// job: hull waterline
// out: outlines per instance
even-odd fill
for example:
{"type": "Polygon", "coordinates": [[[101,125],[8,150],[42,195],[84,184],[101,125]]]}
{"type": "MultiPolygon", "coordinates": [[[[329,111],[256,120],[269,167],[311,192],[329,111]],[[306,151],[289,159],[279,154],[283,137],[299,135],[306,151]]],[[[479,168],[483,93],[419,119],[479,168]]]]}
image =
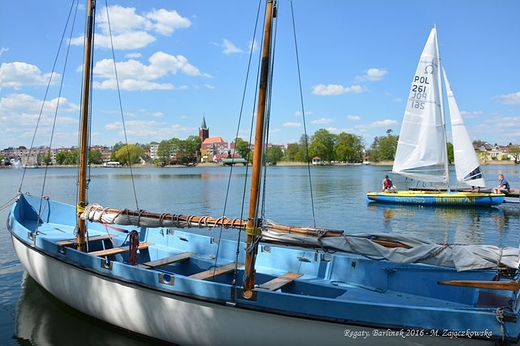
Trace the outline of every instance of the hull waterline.
{"type": "Polygon", "coordinates": [[[496,206],[502,204],[505,200],[505,196],[500,194],[464,192],[453,192],[415,191],[408,191],[386,192],[371,192],[367,193],[367,202],[386,203],[405,204],[441,206],[478,207],[483,207],[496,206]]]}

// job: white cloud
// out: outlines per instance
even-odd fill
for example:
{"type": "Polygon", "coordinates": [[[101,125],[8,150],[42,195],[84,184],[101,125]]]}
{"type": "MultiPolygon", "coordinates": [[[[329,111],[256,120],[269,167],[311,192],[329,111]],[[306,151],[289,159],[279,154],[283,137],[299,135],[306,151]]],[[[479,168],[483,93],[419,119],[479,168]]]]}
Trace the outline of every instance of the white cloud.
{"type": "Polygon", "coordinates": [[[482,116],[484,113],[481,111],[472,111],[474,112],[461,111],[461,116],[462,114],[463,118],[476,118],[482,116]]]}
{"type": "MultiPolygon", "coordinates": [[[[97,47],[111,48],[113,43],[114,48],[123,50],[143,48],[157,40],[153,33],[168,36],[178,29],[187,28],[191,26],[191,21],[178,14],[175,10],[170,11],[163,9],[155,10],[142,14],[137,14],[135,8],[116,5],[108,7],[108,16],[106,8],[101,9],[98,13],[97,24],[99,29],[96,34],[95,43],[97,47]],[[110,27],[108,24],[110,18],[110,27]]],[[[71,39],[71,44],[76,45],[83,45],[83,36],[71,39]]]]}
{"type": "Polygon", "coordinates": [[[191,26],[191,22],[189,19],[185,18],[178,14],[176,10],[169,11],[162,9],[156,10],[154,9],[145,16],[152,21],[154,30],[159,33],[163,35],[170,35],[177,29],[183,28],[187,28],[191,26]]]}
{"type": "Polygon", "coordinates": [[[52,77],[52,85],[55,85],[60,80],[61,76],[55,73],[42,73],[38,67],[34,65],[22,62],[11,62],[9,63],[3,63],[0,67],[0,76],[2,76],[2,87],[12,87],[16,89],[26,86],[38,86],[47,85],[52,77]]]}
{"type": "Polygon", "coordinates": [[[46,101],[45,105],[42,110],[43,101],[26,94],[11,94],[5,96],[0,99],[0,133],[3,140],[9,143],[16,143],[22,140],[28,145],[28,141],[34,137],[35,142],[35,146],[50,144],[50,139],[54,124],[59,122],[60,130],[54,129],[53,143],[57,143],[58,139],[66,142],[70,142],[71,135],[77,128],[79,110],[79,106],[70,102],[64,98],[57,98],[46,101]],[[56,107],[59,102],[59,113],[56,113],[56,107]],[[35,126],[38,122],[38,127],[35,133],[35,126]],[[71,116],[66,116],[67,113],[71,113],[71,116]]]}
{"type": "Polygon", "coordinates": [[[333,119],[329,118],[322,118],[314,120],[311,122],[314,124],[325,124],[333,122],[333,119]]]}
{"type": "Polygon", "coordinates": [[[366,81],[370,82],[382,80],[384,76],[388,73],[385,69],[373,68],[367,69],[365,74],[361,76],[356,76],[355,81],[353,82],[358,83],[366,81]]]}
{"type": "Polygon", "coordinates": [[[283,126],[286,127],[301,127],[302,125],[301,123],[297,122],[287,122],[283,123],[283,126]]]}
{"type": "Polygon", "coordinates": [[[142,54],[140,53],[134,52],[136,53],[129,53],[124,56],[129,59],[135,58],[136,59],[142,57],[142,54]]]}
{"type": "Polygon", "coordinates": [[[169,90],[174,89],[173,85],[169,83],[163,83],[163,84],[140,80],[130,79],[121,80],[117,84],[115,79],[110,79],[100,82],[93,82],[93,88],[97,89],[112,90],[117,89],[118,85],[121,90],[133,91],[144,90],[169,90]]]}
{"type": "MultiPolygon", "coordinates": [[[[202,74],[197,68],[190,64],[184,56],[180,55],[175,56],[162,52],[155,52],[148,60],[150,64],[149,65],[145,65],[138,61],[133,59],[123,62],[119,62],[116,64],[119,77],[123,79],[128,78],[136,78],[149,80],[153,80],[164,76],[170,73],[176,74],[179,70],[185,75],[198,76],[202,74]]],[[[113,77],[114,70],[112,59],[104,59],[97,62],[94,68],[94,74],[103,77],[113,77]]]]}
{"type": "Polygon", "coordinates": [[[494,101],[502,104],[515,105],[520,105],[520,92],[515,92],[517,93],[513,93],[504,95],[500,95],[493,98],[494,101]]]}
{"type": "Polygon", "coordinates": [[[354,115],[347,115],[347,119],[353,121],[359,121],[361,119],[360,116],[354,115]]]}
{"type": "MultiPolygon", "coordinates": [[[[167,123],[154,120],[131,120],[125,122],[126,134],[133,138],[161,138],[184,137],[188,134],[193,134],[197,129],[193,127],[183,127],[177,124],[168,125],[167,123]]],[[[123,135],[123,128],[121,122],[116,122],[105,125],[105,129],[111,131],[116,131],[119,135],[123,135]]]]}
{"type": "MultiPolygon", "coordinates": [[[[302,115],[302,112],[300,111],[296,111],[294,114],[294,116],[299,117],[303,116],[302,115]]],[[[310,116],[308,115],[312,115],[312,111],[305,111],[305,115],[310,116]]]]}
{"type": "MultiPolygon", "coordinates": [[[[117,73],[120,80],[119,85],[123,90],[135,90],[174,89],[173,85],[169,83],[152,82],[170,74],[175,74],[180,71],[183,75],[212,77],[210,75],[201,73],[195,66],[191,65],[185,57],[181,55],[174,56],[163,52],[155,52],[148,60],[150,64],[146,65],[139,61],[132,59],[122,62],[116,63],[117,73]]],[[[106,79],[103,81],[94,81],[94,87],[100,89],[114,89],[118,86],[115,81],[113,59],[104,59],[97,62],[94,67],[94,75],[98,78],[106,79]]]]}
{"type": "Polygon", "coordinates": [[[372,122],[372,123],[368,126],[372,128],[389,127],[394,125],[398,125],[399,123],[398,121],[389,119],[384,119],[386,120],[372,122]]]}
{"type": "Polygon", "coordinates": [[[338,95],[350,93],[360,93],[367,90],[365,87],[358,85],[353,85],[349,87],[345,87],[341,85],[336,85],[332,84],[326,85],[322,84],[318,84],[313,87],[312,93],[316,95],[326,96],[333,95],[338,95]]]}
{"type": "Polygon", "coordinates": [[[223,39],[223,43],[222,46],[224,49],[223,48],[223,53],[226,55],[232,54],[241,53],[244,51],[232,43],[228,40],[227,39],[223,39]]]}
{"type": "MultiPolygon", "coordinates": [[[[38,115],[41,110],[43,114],[48,116],[53,115],[58,104],[60,112],[72,112],[79,111],[79,107],[77,104],[71,103],[65,98],[56,98],[46,101],[42,110],[43,101],[36,98],[30,95],[24,94],[10,94],[0,99],[0,107],[3,115],[13,115],[23,113],[38,115]]],[[[34,126],[34,122],[30,125],[34,126]]]]}

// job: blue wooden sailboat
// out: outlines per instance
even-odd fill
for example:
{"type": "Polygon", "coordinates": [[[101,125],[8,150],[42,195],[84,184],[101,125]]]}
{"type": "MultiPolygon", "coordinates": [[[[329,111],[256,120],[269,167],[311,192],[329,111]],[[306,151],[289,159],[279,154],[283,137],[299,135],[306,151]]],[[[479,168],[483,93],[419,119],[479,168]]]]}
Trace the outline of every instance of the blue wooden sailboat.
{"type": "Polygon", "coordinates": [[[438,46],[437,31],[434,26],[431,31],[423,51],[413,79],[400,133],[392,172],[425,183],[443,184],[437,189],[420,189],[393,191],[371,191],[366,194],[368,202],[472,207],[498,205],[504,202],[505,195],[485,192],[486,184],[480,165],[445,72],[442,68],[438,46]],[[473,191],[451,190],[450,185],[447,148],[446,121],[444,107],[441,68],[444,72],[444,82],[447,93],[452,134],[457,181],[473,191]]]}
{"type": "MultiPolygon", "coordinates": [[[[87,155],[83,153],[79,171],[78,205],[69,205],[44,197],[20,194],[12,207],[7,223],[15,252],[28,274],[48,292],[74,309],[117,327],[155,339],[180,345],[231,345],[246,343],[250,345],[345,345],[354,340],[383,340],[387,345],[418,344],[460,344],[460,338],[490,342],[517,342],[520,334],[519,307],[519,249],[488,246],[445,245],[397,235],[381,234],[348,234],[342,230],[280,225],[267,220],[260,214],[262,157],[272,62],[272,28],[276,19],[276,1],[267,0],[257,120],[248,214],[247,220],[110,208],[87,202],[86,185],[87,155]],[[213,236],[189,231],[195,227],[199,229],[218,227],[236,231],[237,239],[217,239],[213,236]]],[[[86,149],[89,118],[88,93],[83,104],[81,144],[86,149]]],[[[95,3],[89,0],[87,4],[89,29],[86,33],[87,53],[91,50],[95,3]]],[[[84,68],[85,92],[90,88],[89,56],[84,68]]]]}

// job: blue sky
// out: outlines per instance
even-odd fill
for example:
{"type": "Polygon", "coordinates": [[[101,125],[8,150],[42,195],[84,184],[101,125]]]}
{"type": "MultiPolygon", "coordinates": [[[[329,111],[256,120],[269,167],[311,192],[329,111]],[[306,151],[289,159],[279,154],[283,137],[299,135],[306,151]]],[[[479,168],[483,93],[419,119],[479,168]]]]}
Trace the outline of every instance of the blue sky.
{"type": "MultiPolygon", "coordinates": [[[[471,138],[506,145],[511,142],[520,145],[520,0],[451,0],[425,1],[351,0],[295,1],[280,0],[271,117],[270,142],[277,144],[296,143],[304,132],[302,108],[305,112],[305,123],[309,136],[322,127],[333,133],[346,132],[362,136],[367,147],[389,129],[398,135],[411,81],[420,55],[432,26],[437,26],[442,60],[471,138]],[[294,11],[294,19],[303,102],[300,97],[291,6],[294,11]]],[[[112,0],[108,2],[127,137],[130,143],[144,143],[197,135],[204,115],[212,136],[221,136],[230,143],[237,134],[237,118],[244,113],[238,135],[248,141],[250,118],[254,106],[251,101],[241,108],[258,1],[231,0],[223,2],[209,1],[112,0]]],[[[71,1],[55,0],[0,1],[0,148],[29,146],[42,104],[71,1]]],[[[84,5],[81,5],[72,36],[67,67],[63,69],[63,58],[59,58],[40,123],[40,131],[34,145],[49,145],[56,103],[60,103],[52,147],[76,146],[80,97],[82,48],[79,44],[84,27],[84,5]]],[[[98,1],[98,16],[102,16],[96,31],[99,36],[94,65],[94,77],[92,143],[108,146],[123,140],[120,107],[113,75],[112,55],[107,35],[105,1],[98,1]]],[[[252,95],[254,91],[250,85],[245,93],[252,95]]]]}

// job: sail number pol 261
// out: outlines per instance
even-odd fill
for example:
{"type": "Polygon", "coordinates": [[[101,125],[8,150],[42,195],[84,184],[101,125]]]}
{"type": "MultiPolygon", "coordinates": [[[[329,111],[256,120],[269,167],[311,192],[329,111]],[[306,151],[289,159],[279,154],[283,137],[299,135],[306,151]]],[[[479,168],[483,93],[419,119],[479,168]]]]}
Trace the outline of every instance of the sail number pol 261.
{"type": "Polygon", "coordinates": [[[428,84],[424,85],[413,84],[410,95],[411,101],[411,107],[417,109],[424,109],[424,103],[416,100],[425,100],[427,97],[427,86],[429,84],[428,77],[415,76],[413,82],[413,83],[428,84]]]}

